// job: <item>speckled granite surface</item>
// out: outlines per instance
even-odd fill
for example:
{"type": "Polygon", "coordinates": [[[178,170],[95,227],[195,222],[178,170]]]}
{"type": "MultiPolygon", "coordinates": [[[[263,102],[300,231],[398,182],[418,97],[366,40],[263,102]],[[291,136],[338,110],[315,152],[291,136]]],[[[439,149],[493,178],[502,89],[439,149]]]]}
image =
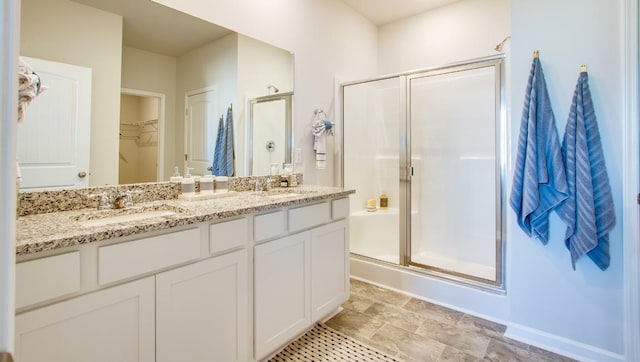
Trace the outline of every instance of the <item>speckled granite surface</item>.
{"type": "Polygon", "coordinates": [[[264,193],[258,194],[252,191],[238,192],[236,196],[200,201],[183,201],[176,199],[161,200],[139,203],[128,209],[120,210],[107,210],[85,209],[20,216],[17,221],[17,234],[16,251],[17,255],[26,255],[61,248],[153,231],[168,229],[179,226],[222,219],[286,206],[297,205],[350,195],[356,191],[330,187],[301,185],[293,188],[273,189],[272,194],[289,192],[299,194],[282,198],[269,198],[264,193]],[[172,211],[176,214],[165,216],[158,216],[141,220],[115,223],[106,225],[91,226],[83,225],[87,220],[130,213],[134,214],[143,211],[156,210],[172,211]]]}
{"type": "MultiPolygon", "coordinates": [[[[20,192],[18,200],[17,216],[22,216],[64,211],[79,210],[89,208],[97,208],[100,202],[100,196],[105,191],[109,196],[131,189],[134,203],[144,203],[159,200],[177,199],[181,192],[181,183],[159,182],[157,183],[144,183],[113,186],[102,186],[44,191],[36,191],[20,192]]],[[[255,181],[263,182],[270,176],[252,176],[248,177],[230,177],[228,189],[235,191],[250,191],[254,189],[255,181]]],[[[299,185],[303,184],[303,176],[299,172],[296,176],[299,185]]],[[[279,185],[274,182],[273,186],[279,185]]]]}

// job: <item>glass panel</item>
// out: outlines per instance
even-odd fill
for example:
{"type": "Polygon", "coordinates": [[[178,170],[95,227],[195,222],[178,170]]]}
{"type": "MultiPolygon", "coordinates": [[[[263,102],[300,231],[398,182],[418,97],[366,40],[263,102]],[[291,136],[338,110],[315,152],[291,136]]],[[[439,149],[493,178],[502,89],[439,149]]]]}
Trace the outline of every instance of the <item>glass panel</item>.
{"type": "Polygon", "coordinates": [[[350,236],[351,252],[370,257],[399,264],[399,172],[400,84],[397,77],[345,86],[343,102],[344,144],[343,148],[344,152],[343,174],[345,187],[357,189],[357,193],[350,196],[350,236]],[[388,198],[388,209],[380,209],[380,197],[384,192],[388,198]],[[369,202],[376,208],[368,208],[369,202]]]}
{"type": "Polygon", "coordinates": [[[496,281],[496,186],[499,181],[496,177],[496,76],[494,66],[414,77],[410,81],[410,116],[411,162],[415,173],[411,180],[411,263],[457,274],[462,274],[485,280],[496,281]]]}
{"type": "Polygon", "coordinates": [[[287,117],[286,100],[282,99],[276,99],[266,102],[256,103],[252,105],[253,109],[252,130],[253,137],[252,141],[253,149],[252,158],[253,162],[252,166],[252,175],[270,175],[270,164],[275,163],[281,165],[286,162],[287,147],[286,140],[286,136],[284,131],[287,127],[287,117]]]}

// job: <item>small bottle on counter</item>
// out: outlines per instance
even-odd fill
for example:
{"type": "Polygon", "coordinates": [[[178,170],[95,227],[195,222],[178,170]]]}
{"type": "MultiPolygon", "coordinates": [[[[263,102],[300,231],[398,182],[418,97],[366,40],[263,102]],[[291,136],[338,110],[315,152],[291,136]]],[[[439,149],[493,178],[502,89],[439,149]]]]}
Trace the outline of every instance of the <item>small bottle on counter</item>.
{"type": "Polygon", "coordinates": [[[376,205],[376,200],[374,199],[371,199],[367,200],[367,205],[366,210],[369,212],[373,212],[377,210],[376,205]]]}
{"type": "Polygon", "coordinates": [[[178,166],[175,166],[174,169],[174,173],[170,178],[170,182],[180,182],[182,181],[182,177],[180,175],[179,171],[178,166]]]}
{"type": "Polygon", "coordinates": [[[200,189],[200,193],[203,194],[209,194],[213,193],[214,189],[214,180],[212,176],[202,176],[199,181],[200,189]]]}
{"type": "Polygon", "coordinates": [[[228,182],[229,178],[226,176],[217,176],[215,179],[215,189],[217,193],[227,192],[228,190],[228,182]]]}
{"type": "Polygon", "coordinates": [[[284,175],[283,174],[280,178],[280,187],[288,187],[289,185],[288,176],[284,175]]]}
{"type": "Polygon", "coordinates": [[[388,209],[388,196],[383,192],[380,197],[380,202],[379,200],[380,208],[381,210],[388,209]]]}

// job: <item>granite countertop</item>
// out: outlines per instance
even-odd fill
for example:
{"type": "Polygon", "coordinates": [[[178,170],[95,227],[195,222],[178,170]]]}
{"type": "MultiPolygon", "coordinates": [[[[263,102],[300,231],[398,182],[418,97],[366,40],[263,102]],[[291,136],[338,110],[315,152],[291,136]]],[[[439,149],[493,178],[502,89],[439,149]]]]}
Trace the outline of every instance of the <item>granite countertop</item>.
{"type": "Polygon", "coordinates": [[[299,193],[299,195],[280,198],[269,198],[251,191],[237,192],[232,196],[199,201],[186,201],[178,199],[163,200],[137,204],[127,209],[115,210],[101,210],[89,209],[55,212],[17,217],[16,255],[21,256],[51,250],[153,231],[169,229],[180,226],[223,219],[287,206],[304,204],[353,194],[354,190],[322,186],[302,185],[300,186],[277,190],[281,192],[299,193]],[[142,211],[158,211],[160,215],[139,220],[113,223],[105,225],[87,225],[90,220],[100,219],[100,217],[127,214],[133,214],[142,211]],[[166,215],[162,215],[161,211],[168,211],[166,215]]]}

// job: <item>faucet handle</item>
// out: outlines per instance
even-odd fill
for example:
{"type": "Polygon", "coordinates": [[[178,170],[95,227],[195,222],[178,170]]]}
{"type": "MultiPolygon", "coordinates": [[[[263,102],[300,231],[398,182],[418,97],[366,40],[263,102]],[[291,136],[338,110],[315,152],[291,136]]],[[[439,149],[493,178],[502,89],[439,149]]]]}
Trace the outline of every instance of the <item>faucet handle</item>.
{"type": "Polygon", "coordinates": [[[109,202],[109,197],[106,191],[96,194],[90,194],[86,196],[91,199],[97,198],[100,197],[100,202],[98,206],[98,210],[110,209],[111,207],[110,200],[109,202]]]}

